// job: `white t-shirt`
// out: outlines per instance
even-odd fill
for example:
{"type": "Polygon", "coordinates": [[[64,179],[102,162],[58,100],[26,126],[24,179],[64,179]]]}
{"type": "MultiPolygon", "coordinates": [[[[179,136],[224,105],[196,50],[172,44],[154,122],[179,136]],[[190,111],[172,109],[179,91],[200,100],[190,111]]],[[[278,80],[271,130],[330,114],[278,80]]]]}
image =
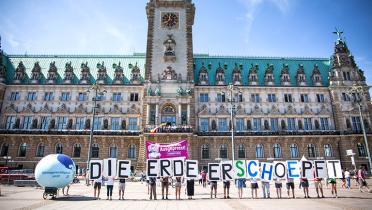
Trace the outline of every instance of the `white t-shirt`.
{"type": "Polygon", "coordinates": [[[251,181],[251,183],[257,183],[257,178],[252,178],[251,181]]]}
{"type": "Polygon", "coordinates": [[[114,185],[114,177],[110,176],[107,178],[106,185],[114,185]]]}
{"type": "Polygon", "coordinates": [[[281,178],[277,177],[275,179],[275,183],[279,184],[283,182],[282,181],[281,178]]]}
{"type": "Polygon", "coordinates": [[[102,183],[102,177],[100,177],[94,181],[97,183],[102,183]]]}
{"type": "Polygon", "coordinates": [[[345,178],[349,178],[350,176],[350,172],[348,171],[346,171],[344,172],[345,178]]]}

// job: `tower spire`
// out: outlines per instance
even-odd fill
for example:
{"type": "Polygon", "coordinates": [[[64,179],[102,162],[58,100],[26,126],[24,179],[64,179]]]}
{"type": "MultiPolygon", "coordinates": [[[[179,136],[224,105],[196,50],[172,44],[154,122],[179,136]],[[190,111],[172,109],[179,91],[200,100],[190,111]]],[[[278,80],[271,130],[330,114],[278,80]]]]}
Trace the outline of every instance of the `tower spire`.
{"type": "Polygon", "coordinates": [[[338,29],[337,28],[336,26],[334,33],[333,31],[333,33],[337,35],[337,41],[341,41],[342,39],[342,37],[343,31],[342,31],[338,29]]]}

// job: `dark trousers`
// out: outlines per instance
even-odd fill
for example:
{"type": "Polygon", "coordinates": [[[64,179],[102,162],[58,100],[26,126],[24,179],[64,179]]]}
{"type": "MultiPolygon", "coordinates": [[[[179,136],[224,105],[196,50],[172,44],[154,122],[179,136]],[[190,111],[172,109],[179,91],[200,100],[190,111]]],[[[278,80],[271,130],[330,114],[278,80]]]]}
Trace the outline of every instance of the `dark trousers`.
{"type": "Polygon", "coordinates": [[[112,197],[113,185],[107,185],[107,196],[108,196],[112,197]]]}

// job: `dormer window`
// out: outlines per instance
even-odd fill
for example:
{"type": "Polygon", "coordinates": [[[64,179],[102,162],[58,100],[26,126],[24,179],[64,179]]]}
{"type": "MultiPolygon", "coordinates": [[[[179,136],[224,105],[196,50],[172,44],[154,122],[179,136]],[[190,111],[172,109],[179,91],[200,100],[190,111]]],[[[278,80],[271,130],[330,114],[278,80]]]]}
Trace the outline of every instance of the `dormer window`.
{"type": "Polygon", "coordinates": [[[138,68],[137,64],[138,63],[136,63],[131,72],[131,83],[134,84],[139,84],[141,83],[141,79],[139,78],[141,78],[139,66],[138,68]]]}
{"type": "Polygon", "coordinates": [[[351,81],[351,78],[350,73],[348,70],[347,72],[343,72],[343,77],[345,81],[351,81]]]}
{"type": "Polygon", "coordinates": [[[249,70],[249,84],[252,85],[258,85],[258,76],[257,78],[258,65],[255,65],[251,64],[251,66],[249,70]]]}
{"type": "Polygon", "coordinates": [[[235,67],[233,71],[232,76],[233,81],[232,81],[234,85],[241,85],[242,81],[241,80],[241,70],[235,62],[235,67]]]}
{"type": "Polygon", "coordinates": [[[202,85],[207,85],[208,83],[208,73],[206,67],[205,68],[204,63],[202,63],[202,66],[199,72],[199,84],[202,85]]]}
{"type": "Polygon", "coordinates": [[[224,85],[225,83],[224,70],[220,65],[219,63],[219,66],[216,72],[216,85],[224,85]]]}
{"type": "Polygon", "coordinates": [[[312,76],[313,85],[316,86],[320,86],[322,85],[322,81],[320,73],[320,71],[317,64],[315,64],[314,67],[313,71],[312,76]]]}

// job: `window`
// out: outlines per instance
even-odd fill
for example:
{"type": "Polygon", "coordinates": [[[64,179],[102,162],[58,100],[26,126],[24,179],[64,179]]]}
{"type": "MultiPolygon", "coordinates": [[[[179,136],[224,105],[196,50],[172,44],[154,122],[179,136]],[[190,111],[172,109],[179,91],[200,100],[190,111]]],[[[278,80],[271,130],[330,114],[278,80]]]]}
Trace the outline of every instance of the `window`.
{"type": "Polygon", "coordinates": [[[37,99],[36,95],[37,97],[36,92],[28,92],[27,99],[27,101],[34,101],[37,99]]]}
{"type": "Polygon", "coordinates": [[[358,155],[361,157],[366,157],[367,156],[366,153],[366,149],[363,143],[358,143],[357,145],[358,155]]]}
{"type": "Polygon", "coordinates": [[[239,93],[235,94],[235,102],[243,102],[243,94],[242,93],[239,93]]]}
{"type": "Polygon", "coordinates": [[[55,153],[58,154],[62,154],[63,152],[63,145],[61,143],[57,143],[59,144],[56,144],[55,149],[55,153]]]}
{"type": "Polygon", "coordinates": [[[117,158],[117,146],[115,145],[111,145],[109,149],[109,157],[112,158],[117,158]]]}
{"type": "Polygon", "coordinates": [[[317,75],[315,76],[314,77],[315,82],[320,82],[320,76],[317,75]]]}
{"type": "Polygon", "coordinates": [[[256,147],[256,158],[264,158],[264,148],[262,144],[257,144],[256,147]]]}
{"type": "Polygon", "coordinates": [[[64,116],[59,116],[61,117],[57,117],[57,128],[58,130],[62,130],[66,129],[67,125],[68,117],[64,116]]]}
{"type": "Polygon", "coordinates": [[[94,125],[93,126],[94,130],[101,130],[102,128],[102,122],[103,118],[101,117],[95,117],[94,121],[94,125]]]}
{"type": "Polygon", "coordinates": [[[236,131],[238,131],[239,132],[244,131],[244,119],[242,118],[236,118],[236,129],[235,127],[236,131]]]}
{"type": "Polygon", "coordinates": [[[352,123],[352,130],[356,132],[360,132],[361,130],[361,126],[360,117],[358,116],[354,116],[356,117],[351,117],[352,123]]]}
{"type": "Polygon", "coordinates": [[[138,130],[137,122],[137,118],[129,118],[129,125],[128,130],[130,130],[134,131],[138,130]]]}
{"type": "Polygon", "coordinates": [[[43,143],[39,143],[37,147],[36,153],[36,157],[44,157],[44,153],[45,147],[43,143]]]}
{"type": "Polygon", "coordinates": [[[287,129],[291,131],[295,130],[296,129],[295,126],[295,118],[288,118],[287,121],[287,129]]]}
{"type": "Polygon", "coordinates": [[[63,92],[62,91],[60,100],[63,101],[69,101],[70,99],[70,92],[63,92]]]}
{"type": "Polygon", "coordinates": [[[318,104],[319,103],[324,103],[325,101],[324,94],[316,94],[318,104]]]}
{"type": "Polygon", "coordinates": [[[128,158],[132,159],[136,158],[136,146],[134,144],[130,144],[132,145],[129,145],[128,150],[128,158]]]}
{"type": "Polygon", "coordinates": [[[276,94],[268,94],[268,102],[276,102],[276,94]]]}
{"type": "Polygon", "coordinates": [[[208,132],[209,130],[209,119],[207,118],[200,118],[200,131],[203,132],[208,132]]]}
{"type": "Polygon", "coordinates": [[[15,124],[16,118],[15,116],[8,116],[6,119],[6,129],[13,129],[15,124]]]}
{"type": "Polygon", "coordinates": [[[81,145],[79,144],[75,144],[73,148],[73,157],[76,157],[77,158],[81,156],[81,145]]]}
{"type": "Polygon", "coordinates": [[[201,149],[201,153],[202,159],[209,159],[209,146],[207,144],[203,144],[205,145],[202,145],[201,149]]]}
{"type": "Polygon", "coordinates": [[[78,101],[86,101],[87,99],[87,93],[83,92],[79,92],[78,97],[78,101]]]}
{"type": "Polygon", "coordinates": [[[25,129],[31,129],[32,123],[32,117],[30,116],[24,116],[23,120],[23,124],[22,128],[25,129]]]}
{"type": "Polygon", "coordinates": [[[8,156],[9,148],[9,144],[7,143],[3,143],[1,149],[0,155],[1,157],[8,156]]]}
{"type": "Polygon", "coordinates": [[[261,129],[261,118],[253,118],[253,130],[256,131],[260,131],[261,129]]]}
{"type": "Polygon", "coordinates": [[[41,119],[41,129],[43,130],[47,130],[49,129],[49,125],[51,117],[47,116],[42,116],[41,119]]]}
{"type": "Polygon", "coordinates": [[[306,103],[310,102],[309,101],[309,99],[308,94],[300,94],[300,96],[301,102],[306,103]]]}
{"type": "Polygon", "coordinates": [[[16,101],[20,99],[20,93],[18,92],[11,92],[10,101],[16,101]]]}
{"type": "Polygon", "coordinates": [[[346,93],[342,93],[342,97],[343,101],[350,101],[350,96],[346,93]]]}
{"type": "Polygon", "coordinates": [[[304,130],[312,130],[312,119],[310,118],[304,118],[304,130]]]}
{"type": "Polygon", "coordinates": [[[44,101],[52,101],[54,98],[54,93],[52,92],[45,92],[44,97],[44,101]]]}
{"type": "Polygon", "coordinates": [[[130,101],[139,101],[139,94],[137,93],[130,93],[130,101]]]}
{"type": "Polygon", "coordinates": [[[19,148],[18,155],[18,157],[25,157],[26,156],[27,148],[27,144],[26,143],[22,143],[19,148]]]}
{"type": "Polygon", "coordinates": [[[330,144],[325,144],[324,147],[324,153],[325,157],[332,157],[332,149],[330,144]]]}
{"type": "Polygon", "coordinates": [[[281,158],[281,148],[279,144],[274,144],[273,147],[273,152],[274,158],[281,158]]]}
{"type": "Polygon", "coordinates": [[[260,98],[258,93],[254,93],[256,94],[251,94],[251,102],[258,103],[260,102],[260,98]]]}
{"type": "Polygon", "coordinates": [[[278,131],[279,129],[278,122],[278,118],[271,118],[270,121],[272,131],[278,131]]]}
{"type": "Polygon", "coordinates": [[[208,93],[200,93],[199,96],[199,101],[202,102],[208,102],[208,93]]]}
{"type": "Polygon", "coordinates": [[[99,145],[95,143],[95,144],[92,145],[91,151],[92,155],[91,153],[92,158],[98,158],[99,156],[99,145]]]}
{"type": "Polygon", "coordinates": [[[117,102],[121,101],[121,93],[113,93],[112,100],[113,101],[117,102]]]}
{"type": "Polygon", "coordinates": [[[76,117],[76,130],[83,130],[85,129],[85,125],[86,119],[85,117],[76,117]]]}
{"type": "Polygon", "coordinates": [[[224,132],[228,131],[227,124],[227,120],[224,118],[218,118],[218,131],[224,132]]]}
{"type": "Polygon", "coordinates": [[[111,120],[111,130],[120,130],[120,118],[118,117],[112,117],[111,120]]]}
{"type": "Polygon", "coordinates": [[[217,96],[217,102],[225,102],[225,94],[223,93],[218,93],[217,96]]]}
{"type": "Polygon", "coordinates": [[[316,157],[316,154],[315,145],[311,144],[310,143],[307,147],[308,153],[308,157],[312,158],[316,157]]]}
{"type": "Polygon", "coordinates": [[[350,73],[348,70],[347,72],[343,72],[343,77],[345,81],[351,81],[351,78],[350,73]]]}
{"type": "Polygon", "coordinates": [[[245,158],[246,156],[245,150],[245,146],[243,144],[239,144],[238,147],[238,158],[245,158]]]}
{"type": "Polygon", "coordinates": [[[298,156],[298,148],[296,144],[291,144],[290,147],[290,157],[293,158],[297,158],[298,156]]]}
{"type": "Polygon", "coordinates": [[[329,130],[329,122],[328,118],[320,118],[321,126],[321,130],[329,130]]]}
{"type": "Polygon", "coordinates": [[[284,102],[290,103],[294,102],[292,100],[292,94],[284,94],[284,102]]]}
{"type": "Polygon", "coordinates": [[[221,146],[220,144],[219,154],[219,158],[226,159],[227,159],[227,146],[226,144],[222,144],[221,146]]]}

